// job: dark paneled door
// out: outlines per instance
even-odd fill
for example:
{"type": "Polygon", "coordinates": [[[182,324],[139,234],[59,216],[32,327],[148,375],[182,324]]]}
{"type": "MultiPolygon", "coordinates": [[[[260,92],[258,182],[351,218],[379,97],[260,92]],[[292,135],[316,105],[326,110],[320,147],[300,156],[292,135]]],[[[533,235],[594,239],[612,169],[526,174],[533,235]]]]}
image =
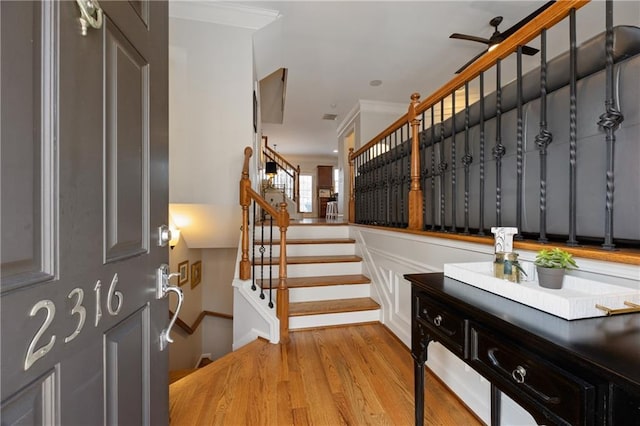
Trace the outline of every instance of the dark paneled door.
{"type": "Polygon", "coordinates": [[[167,222],[168,189],[167,150],[167,3],[158,1],[102,1],[103,16],[89,9],[90,23],[84,36],[77,1],[4,2],[0,3],[1,33],[1,297],[1,424],[128,425],[168,424],[167,350],[160,350],[160,334],[168,323],[166,298],[156,299],[156,269],[168,259],[167,247],[159,247],[158,227],[167,222]]]}

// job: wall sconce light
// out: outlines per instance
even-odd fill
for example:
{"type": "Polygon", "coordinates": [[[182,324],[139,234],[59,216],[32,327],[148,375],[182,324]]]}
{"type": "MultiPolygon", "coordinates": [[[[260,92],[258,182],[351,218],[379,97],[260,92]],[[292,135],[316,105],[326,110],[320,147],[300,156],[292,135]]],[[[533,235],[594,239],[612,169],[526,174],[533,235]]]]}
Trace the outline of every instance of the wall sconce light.
{"type": "Polygon", "coordinates": [[[265,165],[265,174],[272,178],[277,174],[277,163],[273,161],[267,161],[265,165]]]}
{"type": "Polygon", "coordinates": [[[176,246],[179,241],[180,237],[180,230],[176,228],[170,228],[171,234],[171,238],[168,244],[171,249],[172,249],[176,246]]]}

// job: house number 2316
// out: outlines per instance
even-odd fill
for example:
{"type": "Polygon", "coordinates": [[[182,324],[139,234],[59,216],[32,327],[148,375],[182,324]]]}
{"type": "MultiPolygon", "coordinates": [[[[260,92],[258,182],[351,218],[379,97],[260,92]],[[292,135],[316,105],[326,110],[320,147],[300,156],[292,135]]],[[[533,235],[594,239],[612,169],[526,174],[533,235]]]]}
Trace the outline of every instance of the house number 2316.
{"type": "MultiPolygon", "coordinates": [[[[53,321],[56,313],[56,308],[54,303],[50,300],[40,300],[34,304],[29,313],[29,316],[33,317],[41,310],[46,310],[46,316],[44,321],[36,333],[28,346],[24,362],[24,371],[28,370],[33,364],[48,353],[53,347],[56,341],[56,336],[52,335],[47,343],[38,347],[39,341],[53,321]]],[[[67,297],[75,301],[74,305],[70,312],[71,316],[77,316],[77,325],[74,331],[69,335],[64,338],[64,343],[70,342],[76,338],[83,329],[86,319],[86,309],[83,304],[84,296],[84,290],[81,288],[74,288],[67,297]]],[[[123,301],[123,294],[115,289],[118,282],[118,273],[113,276],[108,290],[106,307],[109,315],[114,316],[118,315],[122,307],[123,301]],[[114,307],[114,298],[116,299],[114,307]]],[[[101,291],[102,285],[99,279],[94,287],[96,310],[94,326],[97,327],[102,316],[102,308],[101,291]]]]}

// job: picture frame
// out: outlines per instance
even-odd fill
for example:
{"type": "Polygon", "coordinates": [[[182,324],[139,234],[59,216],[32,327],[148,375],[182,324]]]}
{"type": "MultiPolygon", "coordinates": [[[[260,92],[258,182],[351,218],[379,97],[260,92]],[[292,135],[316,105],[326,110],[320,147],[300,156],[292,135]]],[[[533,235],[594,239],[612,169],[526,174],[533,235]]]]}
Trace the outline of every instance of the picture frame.
{"type": "Polygon", "coordinates": [[[191,265],[191,287],[192,289],[196,287],[201,282],[202,270],[202,264],[200,260],[195,262],[191,265]]]}
{"type": "Polygon", "coordinates": [[[179,272],[178,281],[178,285],[181,286],[189,282],[189,262],[190,261],[186,260],[184,261],[179,263],[178,266],[178,274],[179,272]]]}

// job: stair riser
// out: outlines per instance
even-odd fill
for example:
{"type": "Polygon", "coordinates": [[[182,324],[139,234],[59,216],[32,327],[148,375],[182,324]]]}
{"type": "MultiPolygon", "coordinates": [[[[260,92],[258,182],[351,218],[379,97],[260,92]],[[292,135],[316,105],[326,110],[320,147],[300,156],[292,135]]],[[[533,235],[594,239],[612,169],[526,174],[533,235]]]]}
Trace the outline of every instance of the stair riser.
{"type": "Polygon", "coordinates": [[[354,284],[352,285],[326,286],[321,287],[291,288],[289,291],[289,297],[290,303],[312,301],[330,300],[339,299],[348,299],[366,297],[370,297],[371,291],[371,284],[354,284]]]}
{"type": "MultiPolygon", "coordinates": [[[[317,256],[340,255],[351,255],[355,254],[355,244],[348,244],[293,244],[287,245],[287,256],[317,256]]],[[[274,245],[272,251],[272,257],[278,257],[280,253],[280,249],[279,245],[274,245]]],[[[265,245],[265,257],[269,257],[269,246],[265,245]]],[[[255,253],[257,258],[259,255],[259,250],[260,246],[255,246],[255,253]]]]}
{"type": "MultiPolygon", "coordinates": [[[[293,277],[322,276],[362,274],[362,262],[347,262],[345,263],[306,264],[298,265],[287,265],[287,277],[293,277]]],[[[273,268],[272,276],[275,278],[278,277],[278,267],[276,264],[273,268]]],[[[255,273],[256,278],[261,278],[259,265],[258,267],[257,265],[255,273]]],[[[264,278],[268,278],[268,268],[265,267],[264,272],[264,278]]]]}
{"type": "MultiPolygon", "coordinates": [[[[287,239],[313,239],[342,238],[349,238],[349,230],[348,226],[290,226],[287,231],[287,239]]],[[[273,232],[273,238],[278,240],[280,235],[278,227],[274,223],[273,232]]],[[[261,234],[260,227],[257,227],[255,233],[255,239],[258,240],[262,239],[261,234]]],[[[264,235],[265,239],[269,239],[269,227],[264,227],[264,235]]]]}
{"type": "Polygon", "coordinates": [[[338,325],[380,321],[380,309],[376,310],[352,312],[345,313],[329,314],[305,316],[291,317],[289,319],[289,326],[291,330],[318,327],[338,325]]]}

